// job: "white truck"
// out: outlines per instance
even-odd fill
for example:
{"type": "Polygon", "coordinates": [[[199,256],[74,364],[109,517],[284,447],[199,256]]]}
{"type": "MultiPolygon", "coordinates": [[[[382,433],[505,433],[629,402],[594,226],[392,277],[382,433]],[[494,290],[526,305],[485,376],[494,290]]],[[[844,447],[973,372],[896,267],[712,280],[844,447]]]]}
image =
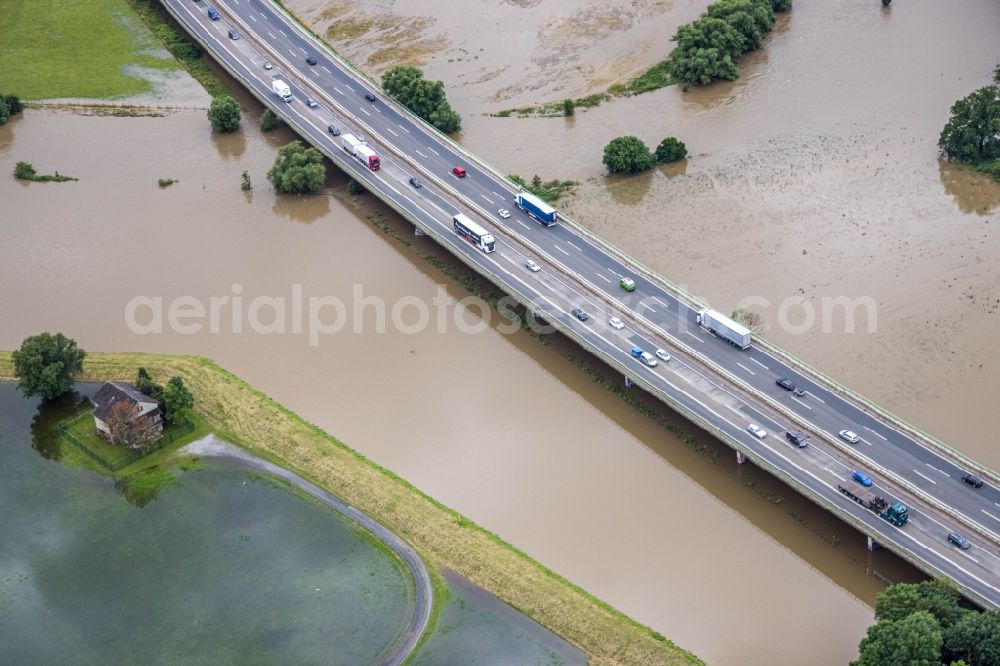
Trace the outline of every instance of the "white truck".
{"type": "Polygon", "coordinates": [[[284,81],[277,79],[272,81],[272,91],[287,103],[292,102],[293,98],[289,86],[284,81]]]}
{"type": "Polygon", "coordinates": [[[726,316],[709,309],[702,309],[697,316],[697,323],[703,327],[711,331],[721,338],[742,349],[749,347],[751,342],[751,333],[748,329],[726,316]]]}
{"type": "Polygon", "coordinates": [[[342,146],[344,150],[371,170],[374,171],[380,169],[380,159],[376,152],[367,145],[364,139],[357,137],[352,134],[342,134],[342,146]]]}

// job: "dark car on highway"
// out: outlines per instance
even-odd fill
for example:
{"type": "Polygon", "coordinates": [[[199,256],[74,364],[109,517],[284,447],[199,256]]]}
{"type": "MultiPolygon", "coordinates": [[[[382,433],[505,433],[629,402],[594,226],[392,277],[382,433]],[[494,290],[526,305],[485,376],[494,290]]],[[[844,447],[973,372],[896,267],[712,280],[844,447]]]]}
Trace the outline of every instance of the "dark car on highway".
{"type": "Polygon", "coordinates": [[[798,431],[790,431],[786,433],[786,437],[789,441],[798,447],[801,448],[807,447],[808,443],[806,435],[798,431]]]}
{"type": "Polygon", "coordinates": [[[787,391],[791,391],[795,390],[795,386],[790,380],[783,378],[779,378],[776,382],[776,384],[787,391]]]}
{"type": "Polygon", "coordinates": [[[979,477],[970,473],[966,473],[961,477],[963,481],[971,485],[976,488],[980,488],[983,484],[983,480],[979,477]]]}
{"type": "Polygon", "coordinates": [[[312,65],[310,66],[315,66],[317,63],[316,59],[312,56],[308,56],[306,59],[307,64],[312,65]]]}
{"type": "Polygon", "coordinates": [[[581,308],[576,308],[572,310],[572,314],[581,321],[587,321],[589,318],[589,314],[581,308]]]}
{"type": "Polygon", "coordinates": [[[340,131],[338,127],[333,124],[329,124],[328,126],[328,130],[332,135],[336,136],[340,135],[340,131]]]}
{"type": "Polygon", "coordinates": [[[418,189],[422,187],[421,181],[416,177],[410,177],[409,182],[414,188],[418,188],[418,189]]]}
{"type": "Polygon", "coordinates": [[[964,536],[957,532],[952,532],[948,534],[948,541],[953,544],[964,550],[970,549],[971,544],[964,536]]]}
{"type": "Polygon", "coordinates": [[[370,102],[376,102],[377,100],[376,96],[372,93],[368,91],[365,95],[365,99],[369,101],[370,102]]]}

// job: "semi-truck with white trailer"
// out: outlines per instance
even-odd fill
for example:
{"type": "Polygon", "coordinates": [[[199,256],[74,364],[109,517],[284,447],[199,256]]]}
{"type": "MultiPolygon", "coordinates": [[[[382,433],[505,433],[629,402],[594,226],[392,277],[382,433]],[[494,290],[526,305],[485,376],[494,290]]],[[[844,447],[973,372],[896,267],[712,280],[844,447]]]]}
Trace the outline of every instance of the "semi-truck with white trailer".
{"type": "Polygon", "coordinates": [[[342,146],[344,150],[371,170],[376,172],[380,167],[380,159],[377,153],[369,147],[364,139],[351,134],[342,134],[342,146]]]}
{"type": "Polygon", "coordinates": [[[557,211],[539,198],[529,192],[519,191],[515,197],[515,203],[517,207],[526,212],[531,216],[546,226],[551,226],[557,222],[557,211]]]}
{"type": "Polygon", "coordinates": [[[272,81],[272,91],[287,103],[292,102],[293,98],[289,86],[284,81],[277,79],[272,81]]]}
{"type": "Polygon", "coordinates": [[[722,314],[709,309],[702,309],[697,316],[697,323],[721,338],[742,349],[748,348],[751,343],[751,333],[748,329],[722,314]]]}

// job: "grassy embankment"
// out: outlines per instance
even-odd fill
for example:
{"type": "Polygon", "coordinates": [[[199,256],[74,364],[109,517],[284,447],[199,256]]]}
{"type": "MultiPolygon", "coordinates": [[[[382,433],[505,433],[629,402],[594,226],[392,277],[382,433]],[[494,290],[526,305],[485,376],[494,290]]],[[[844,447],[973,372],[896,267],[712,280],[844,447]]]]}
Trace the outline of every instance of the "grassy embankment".
{"type": "MultiPolygon", "coordinates": [[[[399,477],[369,461],[317,427],[310,424],[207,359],[134,353],[111,354],[93,353],[88,355],[81,380],[133,379],[139,366],[146,367],[158,382],[178,374],[195,396],[197,413],[220,436],[299,473],[334,492],[411,542],[430,564],[452,568],[584,650],[593,664],[699,664],[699,659],[555,574],[512,546],[424,494],[399,477]]],[[[0,378],[12,378],[13,370],[10,352],[0,352],[0,378]]]]}
{"type": "Polygon", "coordinates": [[[25,2],[21,0],[0,0],[0,67],[4,92],[18,95],[22,100],[39,100],[59,98],[116,99],[153,92],[153,82],[128,72],[128,66],[153,69],[167,74],[183,67],[213,95],[223,90],[222,85],[210,71],[203,59],[186,47],[186,36],[171,25],[156,0],[59,0],[55,2],[25,2]],[[162,45],[174,55],[165,57],[158,53],[162,45]]]}

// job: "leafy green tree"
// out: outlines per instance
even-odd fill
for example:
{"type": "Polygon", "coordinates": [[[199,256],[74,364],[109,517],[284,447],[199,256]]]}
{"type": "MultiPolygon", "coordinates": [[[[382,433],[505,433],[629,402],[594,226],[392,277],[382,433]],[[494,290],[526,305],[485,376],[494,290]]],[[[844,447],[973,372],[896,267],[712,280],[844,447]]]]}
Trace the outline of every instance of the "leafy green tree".
{"type": "Polygon", "coordinates": [[[170,378],[163,390],[164,417],[168,422],[175,423],[185,419],[188,415],[194,404],[193,396],[184,384],[180,377],[175,376],[170,378]]]}
{"type": "Polygon", "coordinates": [[[875,604],[875,617],[877,621],[898,621],[920,610],[926,610],[923,604],[923,599],[916,584],[901,583],[890,586],[877,597],[875,604]]]}
{"type": "Polygon", "coordinates": [[[563,114],[567,117],[575,115],[575,102],[570,98],[568,98],[563,101],[563,114]]]}
{"type": "Polygon", "coordinates": [[[444,133],[453,133],[461,128],[461,117],[452,109],[446,98],[442,81],[429,81],[423,78],[423,73],[420,69],[410,66],[395,66],[387,71],[382,78],[382,88],[391,96],[421,118],[429,122],[444,133]]]}
{"type": "Polygon", "coordinates": [[[265,109],[261,116],[259,128],[260,128],[261,132],[267,133],[277,128],[282,124],[282,120],[270,109],[265,109]]]}
{"type": "Polygon", "coordinates": [[[611,173],[628,173],[644,171],[652,167],[655,162],[654,156],[643,142],[635,136],[624,136],[613,139],[604,149],[603,162],[611,173]]]}
{"type": "Polygon", "coordinates": [[[143,366],[138,369],[135,386],[140,392],[160,402],[163,396],[163,387],[155,383],[148,372],[143,366]]]}
{"type": "Polygon", "coordinates": [[[708,6],[705,16],[725,20],[743,37],[741,52],[752,50],[759,48],[767,34],[772,29],[774,22],[774,12],[770,1],[764,2],[757,0],[722,0],[708,6]]]}
{"type": "Polygon", "coordinates": [[[18,379],[18,387],[25,397],[41,396],[44,400],[51,400],[69,391],[72,385],[74,375],[82,370],[82,366],[86,353],[79,349],[76,342],[60,333],[43,333],[26,338],[18,349],[12,353],[15,373],[18,379]]]}
{"type": "Polygon", "coordinates": [[[953,582],[947,579],[934,579],[927,581],[923,581],[917,584],[918,591],[922,599],[923,609],[931,613],[943,628],[947,628],[959,620],[963,612],[959,604],[960,595],[953,582]]]}
{"type": "Polygon", "coordinates": [[[1000,86],[991,85],[979,89],[954,104],[951,108],[951,117],[940,135],[939,145],[946,155],[951,159],[967,162],[976,162],[1000,158],[1000,86]]]}
{"type": "Polygon", "coordinates": [[[657,161],[663,163],[668,163],[684,159],[687,155],[687,150],[685,144],[674,137],[668,137],[663,139],[656,149],[655,154],[657,161]]]}
{"type": "Polygon", "coordinates": [[[241,178],[241,190],[247,192],[252,190],[252,184],[251,179],[247,170],[243,170],[241,178]]]}
{"type": "Polygon", "coordinates": [[[15,178],[22,180],[34,180],[37,175],[36,171],[32,164],[24,161],[20,161],[15,164],[14,174],[15,178]]]}
{"type": "Polygon", "coordinates": [[[859,659],[853,662],[851,666],[937,666],[941,663],[942,631],[937,621],[928,611],[919,611],[897,621],[882,620],[870,627],[865,638],[861,640],[859,647],[859,659]]]}
{"type": "Polygon", "coordinates": [[[706,84],[715,79],[733,80],[740,75],[735,61],[742,52],[743,36],[727,22],[721,19],[708,17],[679,27],[673,39],[678,44],[668,58],[670,75],[684,84],[706,84]]]}
{"type": "Polygon", "coordinates": [[[771,0],[773,11],[778,12],[782,12],[787,11],[791,8],[792,4],[792,0],[771,0]]]}
{"type": "Polygon", "coordinates": [[[228,95],[221,95],[213,99],[207,114],[213,128],[217,131],[225,133],[231,133],[238,129],[241,117],[241,111],[238,102],[232,97],[228,95]]]}
{"type": "Polygon", "coordinates": [[[290,193],[317,193],[322,187],[325,180],[326,172],[322,154],[315,148],[305,148],[300,141],[294,141],[280,148],[273,167],[268,172],[267,177],[277,192],[290,193]]]}
{"type": "Polygon", "coordinates": [[[1000,665],[1000,616],[995,612],[982,613],[973,611],[966,611],[961,615],[960,619],[943,631],[943,655],[946,660],[955,661],[961,660],[970,664],[995,666],[1000,665]]]}

